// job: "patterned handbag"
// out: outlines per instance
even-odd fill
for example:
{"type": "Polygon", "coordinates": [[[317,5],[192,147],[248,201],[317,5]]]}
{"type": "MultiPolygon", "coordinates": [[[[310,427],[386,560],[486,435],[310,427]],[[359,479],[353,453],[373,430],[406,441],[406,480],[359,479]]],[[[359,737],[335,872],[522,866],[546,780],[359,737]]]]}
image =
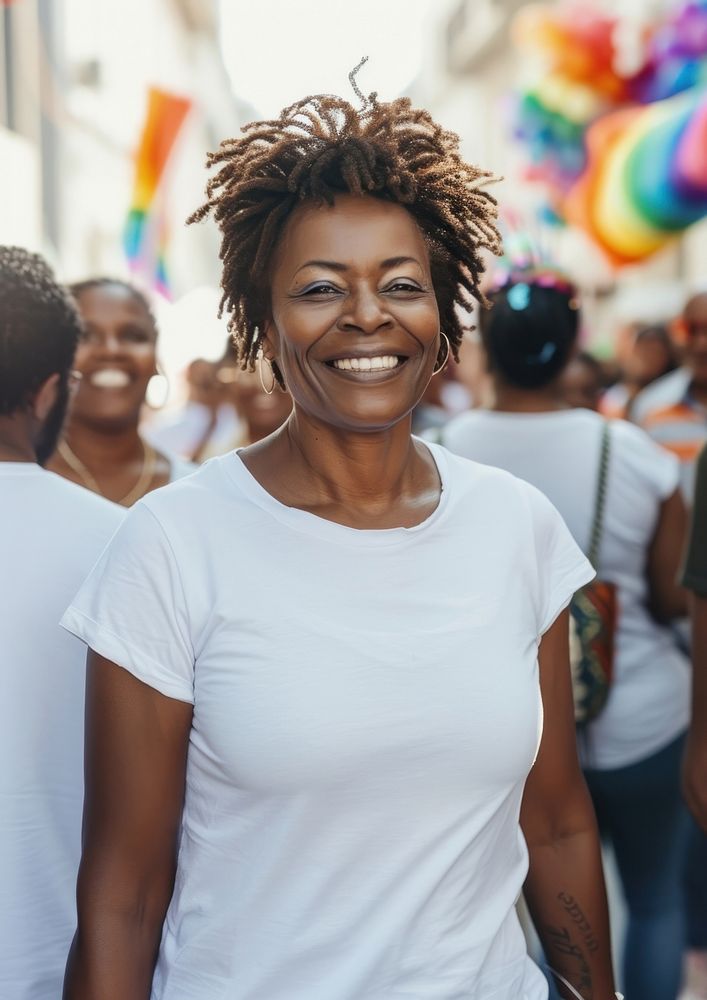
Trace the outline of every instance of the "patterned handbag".
{"type": "MultiPolygon", "coordinates": [[[[615,584],[596,579],[575,593],[570,604],[570,657],[576,726],[582,727],[596,718],[605,706],[613,677],[614,651],[617,614],[617,592],[615,584]]],[[[609,422],[605,421],[602,433],[600,461],[590,546],[587,558],[597,570],[602,537],[611,439],[609,422]]]]}

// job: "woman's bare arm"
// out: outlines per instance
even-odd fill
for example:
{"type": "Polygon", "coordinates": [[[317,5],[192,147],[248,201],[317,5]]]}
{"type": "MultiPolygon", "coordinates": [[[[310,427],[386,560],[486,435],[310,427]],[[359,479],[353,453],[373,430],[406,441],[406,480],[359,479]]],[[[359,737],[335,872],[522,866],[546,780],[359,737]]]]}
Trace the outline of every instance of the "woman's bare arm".
{"type": "Polygon", "coordinates": [[[113,663],[90,651],[87,670],[85,772],[86,779],[82,857],[77,886],[78,927],[68,958],[63,1000],[149,1000],[164,916],[172,893],[184,790],[187,751],[193,706],[165,697],[113,663]]]}
{"type": "MultiPolygon", "coordinates": [[[[530,864],[524,891],[527,903],[550,966],[561,974],[585,1000],[613,1000],[615,989],[611,962],[608,914],[599,840],[593,808],[577,759],[568,650],[568,613],[564,612],[542,639],[539,656],[545,723],[539,754],[527,780],[521,812],[521,824],[528,845],[530,864]]],[[[560,996],[571,997],[564,987],[557,985],[560,996]]]]}
{"type": "Polygon", "coordinates": [[[707,833],[707,598],[692,593],[691,600],[693,677],[692,682],[692,715],[683,766],[683,789],[687,804],[700,827],[707,833]]]}
{"type": "Polygon", "coordinates": [[[647,570],[649,586],[649,604],[651,612],[657,622],[666,623],[673,619],[687,614],[687,591],[678,583],[688,527],[688,516],[681,492],[677,490],[661,504],[658,520],[648,554],[647,570]]]}

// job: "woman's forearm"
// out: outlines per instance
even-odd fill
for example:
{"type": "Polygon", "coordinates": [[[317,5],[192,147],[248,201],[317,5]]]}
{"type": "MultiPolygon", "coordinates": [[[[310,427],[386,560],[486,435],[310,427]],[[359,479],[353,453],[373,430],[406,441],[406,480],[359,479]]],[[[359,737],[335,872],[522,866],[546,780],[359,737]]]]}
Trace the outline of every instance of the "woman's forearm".
{"type": "Polygon", "coordinates": [[[72,943],[68,959],[64,984],[63,1000],[143,1000],[149,1000],[161,936],[161,922],[141,920],[137,915],[104,914],[92,917],[83,928],[80,924],[72,943]]]}
{"type": "MultiPolygon", "coordinates": [[[[601,857],[595,828],[577,832],[549,843],[529,845],[530,867],[525,886],[525,897],[549,965],[566,979],[585,1000],[613,1000],[615,988],[612,969],[608,913],[601,857]]],[[[571,994],[558,982],[558,991],[562,997],[571,998],[571,994]]]]}

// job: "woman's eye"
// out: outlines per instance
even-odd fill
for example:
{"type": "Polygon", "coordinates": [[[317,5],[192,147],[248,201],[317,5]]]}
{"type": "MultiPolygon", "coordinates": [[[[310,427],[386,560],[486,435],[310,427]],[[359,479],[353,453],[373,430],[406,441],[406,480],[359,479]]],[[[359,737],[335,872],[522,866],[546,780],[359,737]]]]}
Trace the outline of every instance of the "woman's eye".
{"type": "Polygon", "coordinates": [[[408,281],[396,281],[387,287],[384,291],[391,292],[418,292],[422,291],[419,285],[408,281]]]}
{"type": "Polygon", "coordinates": [[[140,328],[127,328],[122,331],[121,338],[123,340],[130,343],[145,343],[151,338],[148,332],[140,328]]]}
{"type": "Polygon", "coordinates": [[[301,294],[308,297],[318,296],[322,296],[324,297],[335,294],[339,294],[339,289],[328,283],[322,283],[317,285],[306,288],[301,294]]]}

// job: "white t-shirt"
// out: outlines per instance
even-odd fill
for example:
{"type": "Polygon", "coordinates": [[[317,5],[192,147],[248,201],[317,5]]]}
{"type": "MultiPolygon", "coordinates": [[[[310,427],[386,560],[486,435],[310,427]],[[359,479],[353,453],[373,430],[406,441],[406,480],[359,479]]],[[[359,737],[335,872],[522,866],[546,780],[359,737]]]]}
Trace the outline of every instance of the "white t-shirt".
{"type": "MultiPolygon", "coordinates": [[[[600,578],[617,584],[619,608],[613,683],[606,707],[579,743],[586,767],[611,769],[633,764],[666,746],[687,727],[689,716],[689,664],[676,645],[670,630],[654,622],[647,608],[646,554],[656,526],[660,505],[679,485],[679,463],[639,429],[623,420],[612,421],[604,532],[598,568],[600,578]]],[[[461,455],[511,471],[540,489],[560,511],[578,545],[588,552],[595,502],[603,418],[592,411],[579,409],[541,413],[508,413],[474,410],[453,420],[443,432],[444,445],[461,455]]]]}
{"type": "Polygon", "coordinates": [[[518,821],[523,786],[537,751],[542,724],[537,661],[538,639],[592,572],[557,513],[537,491],[504,473],[475,465],[433,447],[444,489],[436,511],[418,527],[359,531],[281,504],[261,487],[235,452],[210,461],[191,477],[146,497],[136,507],[65,615],[63,624],[100,652],[168,696],[194,704],[178,869],[151,994],[155,1000],[453,1000],[542,1000],[548,996],[544,979],[528,957],[514,907],[527,871],[527,852],[518,821]]]}
{"type": "Polygon", "coordinates": [[[122,509],[34,464],[0,462],[0,567],[2,598],[0,605],[0,682],[2,689],[3,720],[0,729],[0,947],[0,996],[5,1000],[56,1000],[60,997],[67,954],[76,925],[75,888],[79,857],[83,786],[84,646],[58,626],[63,610],[123,518],[122,509]]]}

